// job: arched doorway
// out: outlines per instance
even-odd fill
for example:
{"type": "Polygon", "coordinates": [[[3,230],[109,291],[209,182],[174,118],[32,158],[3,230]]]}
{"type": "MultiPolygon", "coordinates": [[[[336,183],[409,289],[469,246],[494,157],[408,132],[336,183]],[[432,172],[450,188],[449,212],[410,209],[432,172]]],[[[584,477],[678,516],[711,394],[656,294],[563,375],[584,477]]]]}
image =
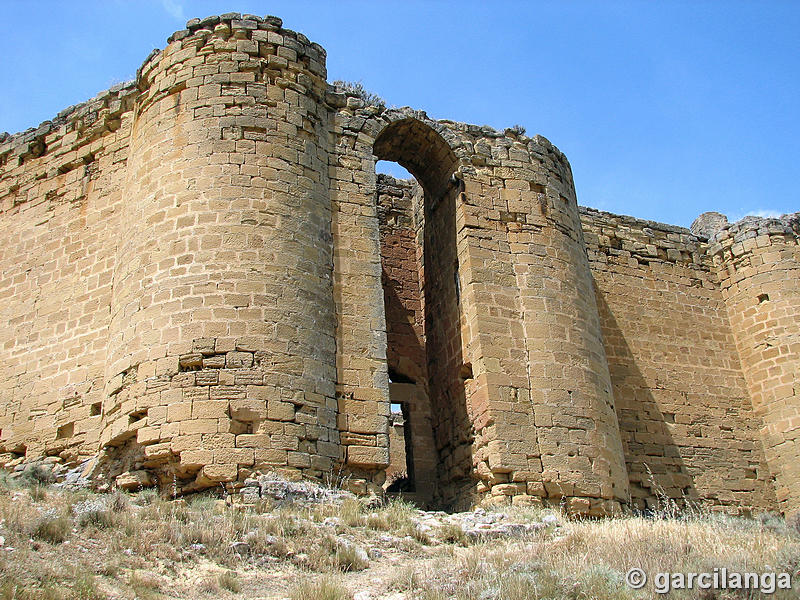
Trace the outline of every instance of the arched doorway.
{"type": "Polygon", "coordinates": [[[420,502],[452,506],[464,486],[471,484],[473,433],[466,407],[461,329],[463,325],[455,207],[460,189],[460,181],[454,176],[459,160],[442,136],[428,125],[414,118],[405,118],[387,125],[375,140],[373,151],[378,160],[395,162],[406,168],[416,179],[404,181],[378,174],[376,185],[381,241],[382,278],[387,334],[387,357],[392,414],[390,418],[390,463],[386,488],[413,493],[420,502]]]}

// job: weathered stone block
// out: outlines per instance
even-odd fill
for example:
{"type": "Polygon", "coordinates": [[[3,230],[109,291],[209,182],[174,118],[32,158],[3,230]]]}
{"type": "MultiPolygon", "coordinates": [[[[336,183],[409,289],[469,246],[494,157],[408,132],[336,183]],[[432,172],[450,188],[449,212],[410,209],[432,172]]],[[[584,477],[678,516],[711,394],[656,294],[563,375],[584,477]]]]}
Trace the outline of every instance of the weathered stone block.
{"type": "Polygon", "coordinates": [[[215,482],[232,481],[236,479],[238,475],[238,467],[234,464],[207,464],[203,466],[201,473],[201,477],[211,482],[215,482]]]}

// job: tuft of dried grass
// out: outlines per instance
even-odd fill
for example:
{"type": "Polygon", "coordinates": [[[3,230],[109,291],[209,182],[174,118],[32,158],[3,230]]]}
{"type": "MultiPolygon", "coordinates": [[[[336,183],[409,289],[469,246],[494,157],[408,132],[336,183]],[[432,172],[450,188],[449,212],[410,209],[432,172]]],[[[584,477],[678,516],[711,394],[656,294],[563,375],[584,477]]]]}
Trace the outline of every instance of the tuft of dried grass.
{"type": "Polygon", "coordinates": [[[338,513],[338,517],[347,527],[362,527],[365,523],[364,506],[359,500],[355,499],[347,498],[341,504],[334,508],[338,513]]]}
{"type": "Polygon", "coordinates": [[[305,579],[292,589],[290,595],[291,600],[352,600],[352,596],[342,584],[332,576],[324,576],[305,579]]]}
{"type": "Polygon", "coordinates": [[[463,529],[459,524],[453,523],[446,523],[438,529],[438,535],[441,540],[448,543],[458,544],[464,546],[468,545],[469,540],[463,529]]]}
{"type": "Polygon", "coordinates": [[[217,575],[217,581],[220,587],[223,589],[236,593],[240,592],[242,588],[238,575],[235,571],[227,570],[217,575]]]}
{"type": "Polygon", "coordinates": [[[334,556],[334,563],[335,567],[342,571],[359,571],[367,568],[369,564],[369,560],[367,554],[362,548],[355,544],[349,543],[345,543],[340,539],[336,545],[336,550],[334,556]]]}
{"type": "Polygon", "coordinates": [[[135,571],[129,575],[128,584],[138,600],[154,600],[160,597],[159,592],[161,588],[161,583],[157,576],[151,573],[135,571]]]}
{"type": "Polygon", "coordinates": [[[30,533],[31,537],[53,544],[63,543],[68,537],[72,528],[72,524],[69,518],[63,515],[59,515],[52,511],[47,511],[34,521],[30,533]]]}

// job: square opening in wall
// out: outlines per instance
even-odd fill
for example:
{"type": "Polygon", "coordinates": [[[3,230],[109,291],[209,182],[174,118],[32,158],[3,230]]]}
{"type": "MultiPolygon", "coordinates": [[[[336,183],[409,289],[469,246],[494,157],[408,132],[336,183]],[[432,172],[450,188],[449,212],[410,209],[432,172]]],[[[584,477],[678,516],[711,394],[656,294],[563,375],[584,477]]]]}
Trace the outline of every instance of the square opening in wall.
{"type": "Polygon", "coordinates": [[[56,439],[63,439],[72,437],[74,434],[74,422],[72,422],[59,427],[58,426],[57,432],[56,439]]]}

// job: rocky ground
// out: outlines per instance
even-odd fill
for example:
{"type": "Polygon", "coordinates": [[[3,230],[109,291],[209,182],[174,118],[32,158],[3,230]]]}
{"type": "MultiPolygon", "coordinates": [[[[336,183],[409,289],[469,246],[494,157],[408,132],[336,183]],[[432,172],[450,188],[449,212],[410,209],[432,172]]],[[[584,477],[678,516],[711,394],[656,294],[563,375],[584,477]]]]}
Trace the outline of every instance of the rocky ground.
{"type": "MultiPolygon", "coordinates": [[[[653,586],[637,591],[625,585],[624,574],[634,565],[648,572],[701,570],[716,567],[783,570],[796,574],[800,566],[800,533],[772,514],[750,521],[705,513],[677,519],[628,517],[603,521],[570,521],[557,511],[512,508],[451,514],[418,510],[401,500],[366,501],[341,490],[264,476],[251,479],[235,496],[221,494],[169,500],[147,489],[137,493],[93,493],[73,482],[57,486],[47,483],[47,472],[18,472],[17,476],[0,478],[0,599],[78,599],[243,598],[308,600],[445,599],[617,599],[652,598],[653,586]]],[[[752,598],[721,591],[703,597],[694,592],[670,597],[752,598]]],[[[770,598],[798,598],[800,574],[793,590],[776,592],[770,598]]]]}

